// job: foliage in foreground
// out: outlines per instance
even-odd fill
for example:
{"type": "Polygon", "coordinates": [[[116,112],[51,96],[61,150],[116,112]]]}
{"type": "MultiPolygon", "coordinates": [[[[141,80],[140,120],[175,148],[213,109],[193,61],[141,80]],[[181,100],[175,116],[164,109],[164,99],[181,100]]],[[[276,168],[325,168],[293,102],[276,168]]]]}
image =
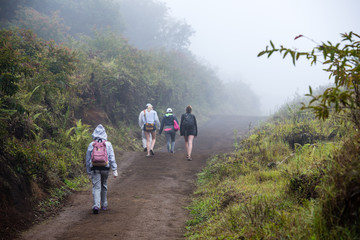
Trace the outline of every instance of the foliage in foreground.
{"type": "MultiPolygon", "coordinates": [[[[0,213],[6,221],[0,221],[1,235],[7,238],[33,221],[33,211],[48,212],[72,190],[76,190],[89,181],[84,176],[84,161],[87,144],[92,140],[91,135],[93,128],[76,118],[75,114],[79,114],[85,99],[81,97],[80,81],[75,74],[79,68],[77,54],[67,47],[37,38],[31,31],[17,30],[0,30],[0,151],[1,187],[0,202],[0,213]]],[[[119,150],[138,148],[132,129],[127,127],[119,127],[115,129],[108,125],[109,137],[122,135],[121,139],[110,139],[119,150]]]]}
{"type": "Polygon", "coordinates": [[[191,217],[187,224],[188,231],[186,235],[188,239],[357,239],[360,235],[359,189],[360,179],[360,169],[359,152],[360,148],[359,135],[352,124],[341,120],[341,115],[332,116],[324,122],[316,119],[311,113],[300,111],[299,107],[292,107],[281,111],[252,132],[238,144],[237,150],[232,153],[227,154],[210,159],[206,168],[198,175],[198,187],[193,199],[192,204],[188,207],[191,217]]]}
{"type": "MultiPolygon", "coordinates": [[[[268,45],[265,50],[259,53],[258,56],[261,56],[265,54],[269,57],[275,52],[279,52],[284,58],[288,55],[291,56],[294,66],[298,59],[302,57],[311,61],[311,64],[315,64],[320,63],[324,65],[325,71],[329,73],[329,78],[333,78],[334,82],[333,86],[326,89],[320,95],[314,95],[311,87],[309,88],[310,92],[306,95],[312,98],[308,106],[304,105],[302,109],[311,108],[319,119],[326,119],[333,110],[338,113],[341,112],[350,112],[353,121],[359,129],[360,125],[360,41],[360,35],[353,32],[342,34],[342,43],[338,43],[334,44],[330,42],[320,44],[310,52],[301,52],[284,47],[277,48],[270,40],[271,50],[268,45]],[[323,59],[323,63],[318,59],[322,57],[323,59]]],[[[295,38],[295,40],[306,36],[300,35],[295,38]]]]}

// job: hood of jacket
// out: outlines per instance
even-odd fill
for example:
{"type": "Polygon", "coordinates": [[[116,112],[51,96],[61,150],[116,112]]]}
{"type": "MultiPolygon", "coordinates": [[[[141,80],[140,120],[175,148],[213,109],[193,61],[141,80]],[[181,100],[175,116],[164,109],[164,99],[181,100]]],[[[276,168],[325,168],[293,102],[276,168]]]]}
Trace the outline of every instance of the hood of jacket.
{"type": "Polygon", "coordinates": [[[107,135],[104,127],[100,124],[99,124],[95,129],[92,135],[92,136],[94,140],[101,139],[107,140],[107,135]]]}

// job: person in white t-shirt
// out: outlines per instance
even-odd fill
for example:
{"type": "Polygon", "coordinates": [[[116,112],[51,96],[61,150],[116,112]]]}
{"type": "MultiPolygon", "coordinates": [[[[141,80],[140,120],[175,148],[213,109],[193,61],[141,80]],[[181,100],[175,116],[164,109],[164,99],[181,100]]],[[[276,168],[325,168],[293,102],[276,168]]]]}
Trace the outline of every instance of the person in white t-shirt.
{"type": "Polygon", "coordinates": [[[144,124],[143,128],[146,138],[147,157],[150,157],[151,155],[155,155],[153,150],[156,142],[156,127],[160,128],[160,122],[156,111],[152,109],[154,107],[150,104],[144,112],[143,119],[144,124]],[[150,135],[151,137],[151,144],[150,142],[150,135]]]}
{"type": "MultiPolygon", "coordinates": [[[[143,119],[144,113],[147,108],[147,107],[151,105],[149,102],[148,104],[146,104],[145,110],[141,111],[139,115],[138,122],[140,129],[141,127],[142,133],[142,145],[145,153],[146,151],[147,153],[146,138],[145,133],[143,129],[145,122],[144,124],[143,119]]],[[[152,142],[152,137],[150,134],[150,146],[152,142]]]]}

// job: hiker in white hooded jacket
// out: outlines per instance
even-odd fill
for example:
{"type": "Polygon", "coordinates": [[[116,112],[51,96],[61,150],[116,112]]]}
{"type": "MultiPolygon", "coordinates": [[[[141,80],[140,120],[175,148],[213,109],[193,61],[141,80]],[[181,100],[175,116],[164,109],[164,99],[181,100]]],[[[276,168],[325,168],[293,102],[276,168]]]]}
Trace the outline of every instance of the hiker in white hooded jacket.
{"type": "Polygon", "coordinates": [[[107,181],[109,174],[110,167],[112,169],[113,175],[115,179],[118,175],[117,168],[117,163],[116,163],[114,151],[111,143],[107,141],[107,135],[104,127],[100,123],[95,129],[92,135],[94,141],[89,144],[86,155],[86,169],[89,176],[92,180],[93,188],[93,205],[92,209],[94,214],[98,214],[100,208],[103,210],[107,210],[108,205],[107,198],[107,181]],[[93,166],[91,157],[94,149],[93,145],[95,141],[105,141],[108,160],[107,166],[93,166]]]}
{"type": "MultiPolygon", "coordinates": [[[[144,130],[143,129],[145,122],[143,121],[145,110],[148,109],[146,108],[152,104],[148,103],[143,111],[140,112],[138,120],[139,127],[141,128],[142,132],[142,141],[143,151],[146,152],[147,152],[147,142],[144,130]]],[[[150,147],[152,144],[152,137],[150,134],[150,147]]]]}
{"type": "Polygon", "coordinates": [[[159,128],[160,126],[160,122],[156,111],[154,109],[153,111],[153,106],[150,104],[144,112],[143,118],[143,122],[146,124],[150,124],[154,126],[153,127],[151,130],[147,129],[145,129],[145,125],[143,126],[143,130],[144,130],[147,142],[147,155],[145,156],[149,157],[152,155],[154,155],[154,151],[153,151],[156,141],[156,127],[159,128]],[[150,135],[151,137],[151,145],[150,142],[150,135]]]}

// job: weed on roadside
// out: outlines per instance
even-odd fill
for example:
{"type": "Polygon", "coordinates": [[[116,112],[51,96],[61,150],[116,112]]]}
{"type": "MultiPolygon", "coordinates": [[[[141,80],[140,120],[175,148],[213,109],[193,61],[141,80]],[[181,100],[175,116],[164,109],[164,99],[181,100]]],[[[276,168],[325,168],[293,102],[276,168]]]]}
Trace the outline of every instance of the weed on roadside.
{"type": "Polygon", "coordinates": [[[358,157],[360,152],[360,140],[345,141],[348,139],[360,139],[358,136],[351,137],[352,129],[348,122],[343,122],[341,118],[331,117],[325,121],[316,120],[310,112],[289,111],[295,107],[281,111],[271,119],[254,130],[246,137],[241,140],[237,138],[234,144],[236,148],[234,152],[217,156],[209,159],[207,165],[198,176],[198,186],[191,204],[188,208],[190,212],[190,219],[187,223],[187,229],[186,238],[191,239],[350,239],[359,235],[359,197],[360,174],[358,157]]]}

